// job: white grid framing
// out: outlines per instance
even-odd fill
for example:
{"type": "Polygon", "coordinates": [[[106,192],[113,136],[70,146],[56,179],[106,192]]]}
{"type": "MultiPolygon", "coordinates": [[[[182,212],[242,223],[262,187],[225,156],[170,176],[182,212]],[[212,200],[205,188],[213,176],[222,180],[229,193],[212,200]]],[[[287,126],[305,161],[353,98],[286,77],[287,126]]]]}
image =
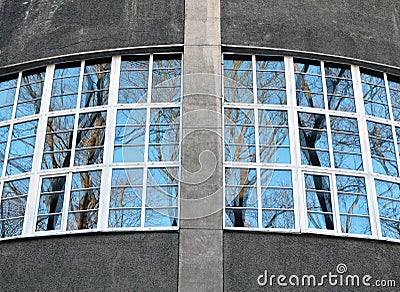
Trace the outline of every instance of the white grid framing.
{"type": "MultiPolygon", "coordinates": [[[[254,104],[223,102],[223,113],[225,108],[246,109],[253,109],[255,114],[261,109],[276,110],[287,110],[288,118],[291,163],[286,165],[282,164],[263,164],[259,162],[258,136],[259,122],[255,115],[254,122],[256,141],[257,161],[253,163],[225,161],[225,146],[223,150],[224,168],[257,168],[258,216],[258,222],[262,222],[260,182],[259,170],[263,168],[272,170],[277,169],[290,169],[292,173],[295,225],[295,229],[286,229],[254,227],[227,227],[225,221],[226,213],[225,206],[226,186],[224,170],[224,228],[230,230],[245,230],[269,232],[312,233],[326,234],[337,236],[376,239],[399,242],[398,239],[383,237],[380,226],[378,205],[374,180],[377,179],[400,184],[400,177],[384,175],[373,172],[369,138],[367,128],[367,121],[372,121],[391,126],[392,130],[398,166],[400,166],[400,157],[396,137],[395,128],[400,126],[400,121],[394,121],[388,85],[387,73],[383,72],[390,115],[390,120],[369,116],[365,114],[363,94],[361,84],[360,66],[348,65],[351,70],[354,93],[356,112],[344,112],[329,109],[327,87],[325,75],[325,62],[321,60],[311,60],[320,63],[325,109],[297,106],[294,61],[297,57],[284,56],[287,100],[287,105],[275,105],[257,104],[256,60],[257,56],[268,57],[261,55],[254,55],[238,54],[238,60],[242,56],[251,56],[252,64],[254,104]],[[371,228],[371,235],[345,233],[341,232],[337,189],[336,182],[336,175],[354,176],[364,178],[366,186],[370,224],[371,228]],[[301,158],[300,141],[297,118],[299,112],[321,114],[325,116],[329,151],[330,167],[321,167],[301,164],[301,158]],[[331,116],[357,119],[363,166],[363,171],[334,168],[333,150],[330,121],[331,116]],[[314,174],[326,176],[330,178],[334,224],[335,230],[324,230],[308,228],[306,195],[305,190],[304,174],[314,174]]],[[[235,53],[225,53],[224,56],[235,56],[235,53]]],[[[283,57],[280,55],[271,55],[271,57],[283,57]]],[[[302,56],[301,60],[308,60],[302,56]]],[[[222,127],[224,132],[224,119],[222,127]]],[[[224,89],[224,80],[222,84],[224,89]]]]}
{"type": "MultiPolygon", "coordinates": [[[[179,226],[163,227],[145,227],[146,192],[147,174],[149,168],[158,168],[173,167],[178,169],[177,181],[180,181],[180,156],[181,150],[179,145],[179,154],[176,161],[153,162],[147,161],[148,157],[150,110],[156,108],[178,108],[181,114],[182,108],[181,99],[177,102],[151,103],[153,60],[154,54],[128,54],[123,56],[145,56],[149,62],[147,102],[140,104],[118,104],[121,55],[109,57],[111,64],[108,104],[100,106],[81,108],[82,89],[85,65],[85,60],[80,61],[80,69],[79,84],[77,96],[76,107],[72,109],[53,111],[49,111],[55,65],[47,65],[44,82],[40,113],[33,115],[19,118],[15,118],[20,86],[23,72],[19,72],[11,120],[1,121],[0,126],[9,126],[9,130],[2,172],[0,178],[0,201],[4,183],[24,178],[30,178],[28,198],[25,209],[24,225],[21,235],[3,238],[0,240],[7,240],[19,237],[46,236],[51,235],[94,232],[125,231],[177,230],[179,226]],[[80,114],[95,112],[107,111],[105,133],[103,164],[74,166],[74,158],[76,143],[72,143],[70,162],[70,166],[65,168],[41,169],[48,117],[56,117],[74,115],[73,141],[76,141],[80,114]],[[141,223],[141,227],[113,228],[108,228],[108,222],[111,182],[113,169],[131,169],[138,168],[143,169],[143,187],[141,223]],[[67,221],[72,179],[73,174],[83,171],[94,171],[101,170],[101,180],[97,228],[80,230],[67,230],[67,221]],[[145,150],[144,162],[113,163],[114,144],[117,110],[122,109],[137,109],[139,108],[147,110],[146,119],[145,150]],[[42,179],[56,176],[62,176],[66,177],[62,214],[61,230],[35,232],[42,179]],[[14,124],[38,119],[38,125],[34,151],[34,155],[31,172],[6,176],[6,170],[13,128],[14,124]]],[[[183,62],[182,53],[176,52],[163,52],[155,55],[159,56],[180,55],[180,70],[182,75],[183,62]]],[[[179,137],[182,133],[182,120],[179,116],[179,137]]],[[[182,84],[183,78],[180,78],[180,96],[182,96],[182,84]]],[[[177,204],[177,219],[179,218],[180,204],[177,204]]],[[[180,192],[180,187],[178,182],[178,200],[180,192]]]]}

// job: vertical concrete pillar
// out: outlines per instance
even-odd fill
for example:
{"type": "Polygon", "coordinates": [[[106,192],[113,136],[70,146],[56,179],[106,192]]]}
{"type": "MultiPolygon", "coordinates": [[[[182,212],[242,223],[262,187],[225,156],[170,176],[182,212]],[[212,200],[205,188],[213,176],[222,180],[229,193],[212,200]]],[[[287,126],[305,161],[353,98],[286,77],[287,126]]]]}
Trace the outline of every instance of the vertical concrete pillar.
{"type": "Polygon", "coordinates": [[[223,147],[221,113],[222,93],[221,70],[220,0],[185,0],[185,32],[183,69],[184,77],[183,113],[182,118],[183,131],[182,142],[182,170],[181,181],[179,261],[179,291],[223,291],[222,218],[223,195],[222,190],[223,182],[222,151],[223,147]]]}

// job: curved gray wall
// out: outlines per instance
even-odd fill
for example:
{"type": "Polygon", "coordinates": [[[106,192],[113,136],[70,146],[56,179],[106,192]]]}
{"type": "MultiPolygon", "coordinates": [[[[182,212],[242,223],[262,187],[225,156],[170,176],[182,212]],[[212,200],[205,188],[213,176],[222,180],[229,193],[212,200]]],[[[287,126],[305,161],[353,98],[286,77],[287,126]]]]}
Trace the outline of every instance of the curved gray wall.
{"type": "Polygon", "coordinates": [[[178,279],[178,232],[140,232],[105,234],[79,234],[71,236],[54,236],[38,238],[3,241],[0,245],[0,283],[1,291],[176,291],[178,279]]]}
{"type": "Polygon", "coordinates": [[[314,235],[308,234],[297,235],[264,233],[240,232],[224,232],[224,285],[225,291],[306,291],[363,291],[396,291],[400,284],[400,252],[398,243],[394,243],[361,239],[314,235]],[[347,272],[342,275],[358,275],[361,280],[364,275],[369,275],[373,278],[369,281],[371,287],[362,286],[356,287],[342,285],[330,286],[326,279],[322,287],[293,286],[283,287],[278,285],[275,278],[273,285],[259,286],[256,279],[267,270],[268,275],[285,275],[289,278],[292,274],[298,276],[307,275],[315,275],[319,283],[321,276],[330,272],[334,275],[340,275],[336,269],[339,264],[347,265],[347,272]],[[372,287],[375,280],[396,280],[396,288],[382,288],[372,287]]]}
{"type": "Polygon", "coordinates": [[[396,66],[400,66],[400,1],[378,0],[293,0],[287,1],[265,0],[245,0],[239,1],[221,0],[221,25],[222,45],[252,46],[291,50],[307,51],[354,58],[396,66]]]}
{"type": "Polygon", "coordinates": [[[0,0],[0,67],[33,60],[68,54],[90,51],[130,47],[178,44],[183,44],[184,0],[120,0],[116,1],[104,0],[88,0],[82,1],[60,0],[14,0],[10,1],[0,0]]]}

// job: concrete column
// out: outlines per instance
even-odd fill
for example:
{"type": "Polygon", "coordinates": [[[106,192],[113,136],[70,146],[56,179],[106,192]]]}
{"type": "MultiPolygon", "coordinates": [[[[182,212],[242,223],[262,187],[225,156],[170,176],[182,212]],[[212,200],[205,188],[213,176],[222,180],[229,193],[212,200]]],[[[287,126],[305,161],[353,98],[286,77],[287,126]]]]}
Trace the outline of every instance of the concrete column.
{"type": "Polygon", "coordinates": [[[220,4],[218,0],[185,0],[185,26],[184,59],[183,67],[184,79],[183,113],[182,118],[183,129],[182,146],[182,169],[180,213],[179,270],[179,291],[223,291],[222,217],[223,195],[222,189],[223,183],[222,151],[223,147],[221,112],[222,95],[221,70],[220,4]]]}

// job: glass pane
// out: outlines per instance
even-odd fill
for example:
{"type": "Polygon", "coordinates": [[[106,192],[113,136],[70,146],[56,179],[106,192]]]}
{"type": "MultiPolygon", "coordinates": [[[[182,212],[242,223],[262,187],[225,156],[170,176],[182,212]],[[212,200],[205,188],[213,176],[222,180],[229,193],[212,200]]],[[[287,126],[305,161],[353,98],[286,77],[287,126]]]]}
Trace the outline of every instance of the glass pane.
{"type": "Polygon", "coordinates": [[[0,78],[0,121],[4,121],[9,120],[11,119],[12,111],[15,97],[18,77],[16,76],[6,76],[8,77],[0,78]]]}
{"type": "Polygon", "coordinates": [[[311,174],[304,174],[305,181],[306,193],[308,216],[309,228],[328,229],[334,230],[333,216],[332,211],[331,195],[330,186],[330,180],[328,176],[324,176],[311,174]]]}
{"type": "Polygon", "coordinates": [[[145,222],[145,227],[166,227],[177,226],[178,218],[177,213],[177,209],[175,208],[171,208],[167,209],[146,209],[145,216],[146,217],[145,222]]]}
{"type": "Polygon", "coordinates": [[[227,186],[251,186],[256,184],[256,171],[255,169],[247,168],[226,168],[225,171],[225,182],[227,186]]]}
{"type": "Polygon", "coordinates": [[[258,103],[267,104],[286,104],[285,79],[285,66],[283,60],[258,60],[256,64],[257,68],[257,91],[258,103]]]}
{"type": "Polygon", "coordinates": [[[293,229],[295,228],[294,213],[293,211],[275,210],[263,210],[262,214],[263,218],[262,223],[263,224],[263,228],[274,228],[293,229]]]}
{"type": "Polygon", "coordinates": [[[121,62],[120,85],[119,95],[118,99],[118,103],[143,103],[147,101],[147,100],[149,65],[148,57],[139,58],[129,57],[123,57],[121,62]]]}
{"type": "Polygon", "coordinates": [[[349,169],[356,170],[363,170],[360,140],[358,130],[358,124],[356,119],[348,118],[336,117],[332,116],[331,119],[332,141],[333,147],[335,166],[337,168],[349,169]]]}
{"type": "Polygon", "coordinates": [[[72,182],[69,206],[69,211],[67,227],[68,230],[75,229],[89,229],[97,227],[97,211],[85,212],[81,212],[88,210],[98,210],[100,195],[101,177],[101,173],[100,169],[95,171],[91,171],[74,173],[72,177],[72,182]]]}
{"type": "Polygon", "coordinates": [[[77,137],[76,142],[76,147],[75,160],[74,165],[85,165],[98,164],[102,163],[103,159],[103,149],[105,134],[106,112],[104,111],[102,112],[96,112],[80,114],[79,117],[79,124],[77,137]]]}
{"type": "Polygon", "coordinates": [[[390,119],[386,93],[385,85],[382,73],[375,72],[371,72],[366,70],[361,70],[362,89],[364,96],[364,102],[366,114],[386,119],[390,119]]]}
{"type": "Polygon", "coordinates": [[[41,192],[39,200],[38,215],[46,215],[55,214],[50,216],[38,216],[37,220],[36,231],[57,230],[61,230],[61,215],[63,207],[64,199],[64,195],[66,178],[65,176],[49,178],[44,178],[42,181],[41,192]]]}
{"type": "Polygon", "coordinates": [[[226,206],[229,207],[254,207],[256,208],[258,204],[257,192],[256,187],[251,187],[237,186],[231,187],[227,186],[225,190],[226,192],[226,206]]]}
{"type": "Polygon", "coordinates": [[[226,222],[226,226],[229,227],[240,227],[257,228],[258,226],[258,215],[257,210],[239,209],[226,209],[226,217],[225,215],[226,222]]]}
{"type": "Polygon", "coordinates": [[[111,228],[123,228],[136,227],[140,227],[141,217],[141,209],[118,209],[116,210],[110,210],[109,214],[109,218],[108,225],[111,228]]]}
{"type": "Polygon", "coordinates": [[[22,235],[23,219],[25,213],[25,209],[30,180],[28,179],[21,179],[12,181],[4,182],[1,201],[0,210],[0,233],[1,238],[22,235]]]}
{"type": "Polygon", "coordinates": [[[54,76],[52,90],[52,96],[50,102],[50,111],[63,110],[71,109],[76,108],[77,97],[78,93],[79,85],[80,67],[81,69],[80,63],[73,63],[69,64],[56,65],[54,76]]]}
{"type": "Polygon", "coordinates": [[[38,70],[40,71],[23,72],[18,98],[18,102],[16,114],[16,118],[37,114],[40,112],[41,102],[45,73],[44,71],[38,70]]]}
{"type": "Polygon", "coordinates": [[[160,56],[154,56],[153,66],[152,85],[152,91],[151,102],[179,102],[181,93],[181,81],[180,77],[181,73],[181,61],[179,58],[171,56],[160,56]]]}
{"type": "Polygon", "coordinates": [[[296,92],[297,106],[303,106],[317,108],[325,108],[323,95],[322,80],[322,75],[320,66],[319,62],[303,61],[295,60],[295,72],[296,92]]]}
{"type": "Polygon", "coordinates": [[[391,126],[370,121],[367,121],[367,126],[369,134],[370,147],[373,163],[373,168],[375,173],[386,174],[386,175],[397,176],[398,174],[397,163],[392,132],[391,126]]]}
{"type": "Polygon", "coordinates": [[[71,152],[73,136],[74,122],[75,120],[74,115],[67,115],[69,116],[50,117],[48,118],[46,136],[44,148],[44,154],[42,162],[42,169],[50,169],[55,168],[70,167],[71,152]]]}
{"type": "Polygon", "coordinates": [[[315,114],[309,113],[298,113],[299,130],[300,140],[300,145],[302,157],[302,164],[306,164],[316,166],[330,167],[330,163],[328,150],[329,148],[328,144],[326,124],[324,115],[315,114]]]}
{"type": "Polygon", "coordinates": [[[393,115],[395,121],[400,121],[400,82],[398,77],[390,76],[389,74],[388,79],[389,89],[392,107],[393,115]]]}
{"type": "Polygon", "coordinates": [[[400,239],[400,222],[386,220],[382,220],[381,218],[380,222],[381,224],[382,236],[396,239],[400,239]]]}
{"type": "Polygon", "coordinates": [[[345,65],[331,64],[326,63],[325,66],[326,82],[327,88],[329,109],[350,112],[356,112],[355,105],[354,94],[352,78],[351,70],[350,66],[345,65]]]}
{"type": "Polygon", "coordinates": [[[37,128],[38,121],[36,120],[26,122],[17,124],[14,125],[11,142],[9,156],[9,161],[7,167],[7,174],[9,175],[27,172],[31,172],[32,163],[32,159],[35,145],[37,128]]]}
{"type": "Polygon", "coordinates": [[[226,102],[239,103],[254,103],[253,86],[252,63],[250,59],[242,59],[236,60],[226,59],[224,62],[224,97],[226,102]]]}
{"type": "Polygon", "coordinates": [[[108,101],[108,91],[110,83],[110,73],[111,65],[110,60],[105,60],[101,61],[96,61],[86,62],[84,74],[83,83],[81,102],[81,108],[88,107],[96,106],[107,105],[108,101]]]}

